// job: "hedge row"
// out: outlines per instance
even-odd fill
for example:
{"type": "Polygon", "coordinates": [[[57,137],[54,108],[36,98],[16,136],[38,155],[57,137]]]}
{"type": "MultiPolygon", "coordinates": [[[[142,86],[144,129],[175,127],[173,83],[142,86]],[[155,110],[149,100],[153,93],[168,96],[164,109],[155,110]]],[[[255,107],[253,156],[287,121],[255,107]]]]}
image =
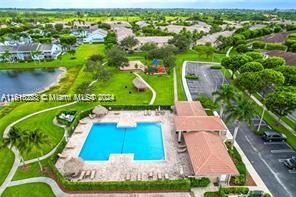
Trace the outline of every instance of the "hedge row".
{"type": "Polygon", "coordinates": [[[284,44],[272,43],[267,43],[265,49],[268,50],[283,50],[283,51],[287,50],[287,46],[283,45],[284,44]]]}
{"type": "Polygon", "coordinates": [[[137,191],[160,190],[164,191],[168,190],[177,191],[189,191],[191,187],[191,183],[189,179],[166,180],[140,181],[124,181],[92,182],[73,182],[65,179],[59,172],[54,165],[53,160],[48,163],[55,174],[59,183],[63,184],[64,189],[74,191],[85,191],[89,190],[104,191],[137,191]]]}
{"type": "Polygon", "coordinates": [[[247,170],[245,164],[244,164],[240,155],[235,147],[231,148],[229,148],[230,145],[229,144],[225,144],[228,146],[228,150],[229,153],[235,164],[238,171],[239,171],[240,175],[234,177],[234,184],[237,185],[245,185],[246,180],[247,170]]]}
{"type": "Polygon", "coordinates": [[[219,190],[219,196],[222,197],[226,197],[230,194],[244,194],[244,195],[248,194],[249,190],[249,188],[245,187],[228,187],[224,188],[220,187],[219,190]]]}
{"type": "Polygon", "coordinates": [[[204,177],[200,179],[193,178],[189,178],[189,179],[191,183],[191,187],[207,187],[210,183],[210,182],[209,178],[204,177]]]}

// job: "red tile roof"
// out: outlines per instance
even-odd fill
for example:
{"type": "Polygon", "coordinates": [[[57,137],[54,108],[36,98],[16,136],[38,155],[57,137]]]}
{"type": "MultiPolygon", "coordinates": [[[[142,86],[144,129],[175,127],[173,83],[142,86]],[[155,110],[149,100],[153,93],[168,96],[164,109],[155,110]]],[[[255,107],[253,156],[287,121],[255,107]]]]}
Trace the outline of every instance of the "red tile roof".
{"type": "Polygon", "coordinates": [[[207,114],[204,109],[200,102],[198,101],[177,101],[175,104],[176,111],[178,116],[207,116],[207,114]]]}
{"type": "Polygon", "coordinates": [[[222,120],[218,117],[214,116],[174,116],[174,120],[177,132],[178,131],[227,131],[227,129],[225,125],[222,120]]]}
{"type": "Polygon", "coordinates": [[[195,175],[200,176],[210,176],[231,175],[237,175],[239,174],[223,143],[221,138],[218,135],[207,132],[193,132],[189,133],[185,133],[184,136],[191,162],[195,175]]]}

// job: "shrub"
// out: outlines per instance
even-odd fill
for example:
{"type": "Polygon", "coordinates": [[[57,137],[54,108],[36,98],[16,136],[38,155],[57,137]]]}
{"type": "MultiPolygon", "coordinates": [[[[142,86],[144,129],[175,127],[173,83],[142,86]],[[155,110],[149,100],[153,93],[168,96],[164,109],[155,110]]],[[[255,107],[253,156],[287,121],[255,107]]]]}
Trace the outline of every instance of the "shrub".
{"type": "Polygon", "coordinates": [[[204,177],[200,179],[193,178],[189,178],[191,185],[191,187],[206,187],[210,184],[210,180],[207,178],[204,177]]]}
{"type": "Polygon", "coordinates": [[[213,69],[222,69],[222,66],[218,65],[214,65],[209,68],[213,69]]]}
{"type": "Polygon", "coordinates": [[[200,96],[196,99],[199,101],[200,101],[204,108],[210,109],[213,110],[217,109],[219,106],[218,104],[213,101],[210,97],[206,96],[200,96]]]}
{"type": "Polygon", "coordinates": [[[204,197],[219,197],[219,193],[217,192],[206,192],[205,194],[204,192],[204,197]]]}
{"type": "Polygon", "coordinates": [[[281,50],[285,51],[287,48],[287,46],[281,44],[275,43],[267,43],[266,46],[266,50],[281,50]]]}
{"type": "Polygon", "coordinates": [[[253,42],[252,46],[254,50],[255,49],[264,49],[266,44],[267,43],[256,41],[258,42],[253,42]]]}
{"type": "Polygon", "coordinates": [[[188,179],[167,180],[145,181],[119,181],[97,182],[72,182],[65,179],[59,172],[54,165],[52,161],[50,161],[49,164],[51,168],[57,177],[57,180],[60,182],[64,189],[74,191],[84,191],[88,190],[105,191],[126,191],[143,190],[141,191],[150,190],[148,191],[155,190],[162,190],[185,191],[189,191],[190,189],[190,180],[188,179]]]}
{"type": "Polygon", "coordinates": [[[241,175],[235,176],[234,179],[234,184],[236,185],[240,185],[241,186],[245,184],[246,180],[245,174],[244,176],[243,174],[241,175]]]}
{"type": "Polygon", "coordinates": [[[264,197],[270,197],[272,196],[268,193],[264,193],[263,196],[264,197]]]}
{"type": "Polygon", "coordinates": [[[186,74],[185,78],[191,80],[198,80],[199,79],[198,76],[197,76],[194,74],[186,74]]]}
{"type": "Polygon", "coordinates": [[[247,187],[228,187],[224,188],[220,187],[219,192],[219,193],[221,197],[225,197],[229,195],[230,194],[246,194],[244,195],[248,194],[249,190],[247,187]]]}

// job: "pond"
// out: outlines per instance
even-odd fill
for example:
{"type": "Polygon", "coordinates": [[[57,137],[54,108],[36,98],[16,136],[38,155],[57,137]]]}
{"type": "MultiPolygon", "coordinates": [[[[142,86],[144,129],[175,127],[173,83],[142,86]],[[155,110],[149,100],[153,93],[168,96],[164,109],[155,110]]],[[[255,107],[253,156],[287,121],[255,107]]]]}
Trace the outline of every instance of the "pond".
{"type": "Polygon", "coordinates": [[[39,92],[51,86],[56,84],[61,76],[65,71],[61,69],[29,69],[27,70],[0,70],[0,97],[4,94],[27,94],[39,92]]]}

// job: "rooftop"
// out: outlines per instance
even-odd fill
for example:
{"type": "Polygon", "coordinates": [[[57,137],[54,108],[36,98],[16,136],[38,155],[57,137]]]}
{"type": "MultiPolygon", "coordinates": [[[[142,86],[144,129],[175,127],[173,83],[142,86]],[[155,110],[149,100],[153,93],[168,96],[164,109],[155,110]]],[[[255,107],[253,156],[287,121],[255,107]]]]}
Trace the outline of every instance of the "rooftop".
{"type": "Polygon", "coordinates": [[[175,104],[176,111],[178,116],[207,116],[207,114],[204,109],[200,102],[198,101],[190,101],[192,102],[184,101],[177,101],[175,104]]]}
{"type": "Polygon", "coordinates": [[[237,175],[239,174],[222,141],[221,137],[215,134],[207,132],[193,132],[184,134],[185,142],[187,146],[188,152],[195,175],[202,176],[208,176],[231,175],[237,175]]]}
{"type": "Polygon", "coordinates": [[[175,115],[174,120],[176,126],[176,130],[179,131],[189,131],[187,132],[194,131],[227,131],[227,129],[226,127],[220,118],[215,116],[176,116],[175,115]]]}

